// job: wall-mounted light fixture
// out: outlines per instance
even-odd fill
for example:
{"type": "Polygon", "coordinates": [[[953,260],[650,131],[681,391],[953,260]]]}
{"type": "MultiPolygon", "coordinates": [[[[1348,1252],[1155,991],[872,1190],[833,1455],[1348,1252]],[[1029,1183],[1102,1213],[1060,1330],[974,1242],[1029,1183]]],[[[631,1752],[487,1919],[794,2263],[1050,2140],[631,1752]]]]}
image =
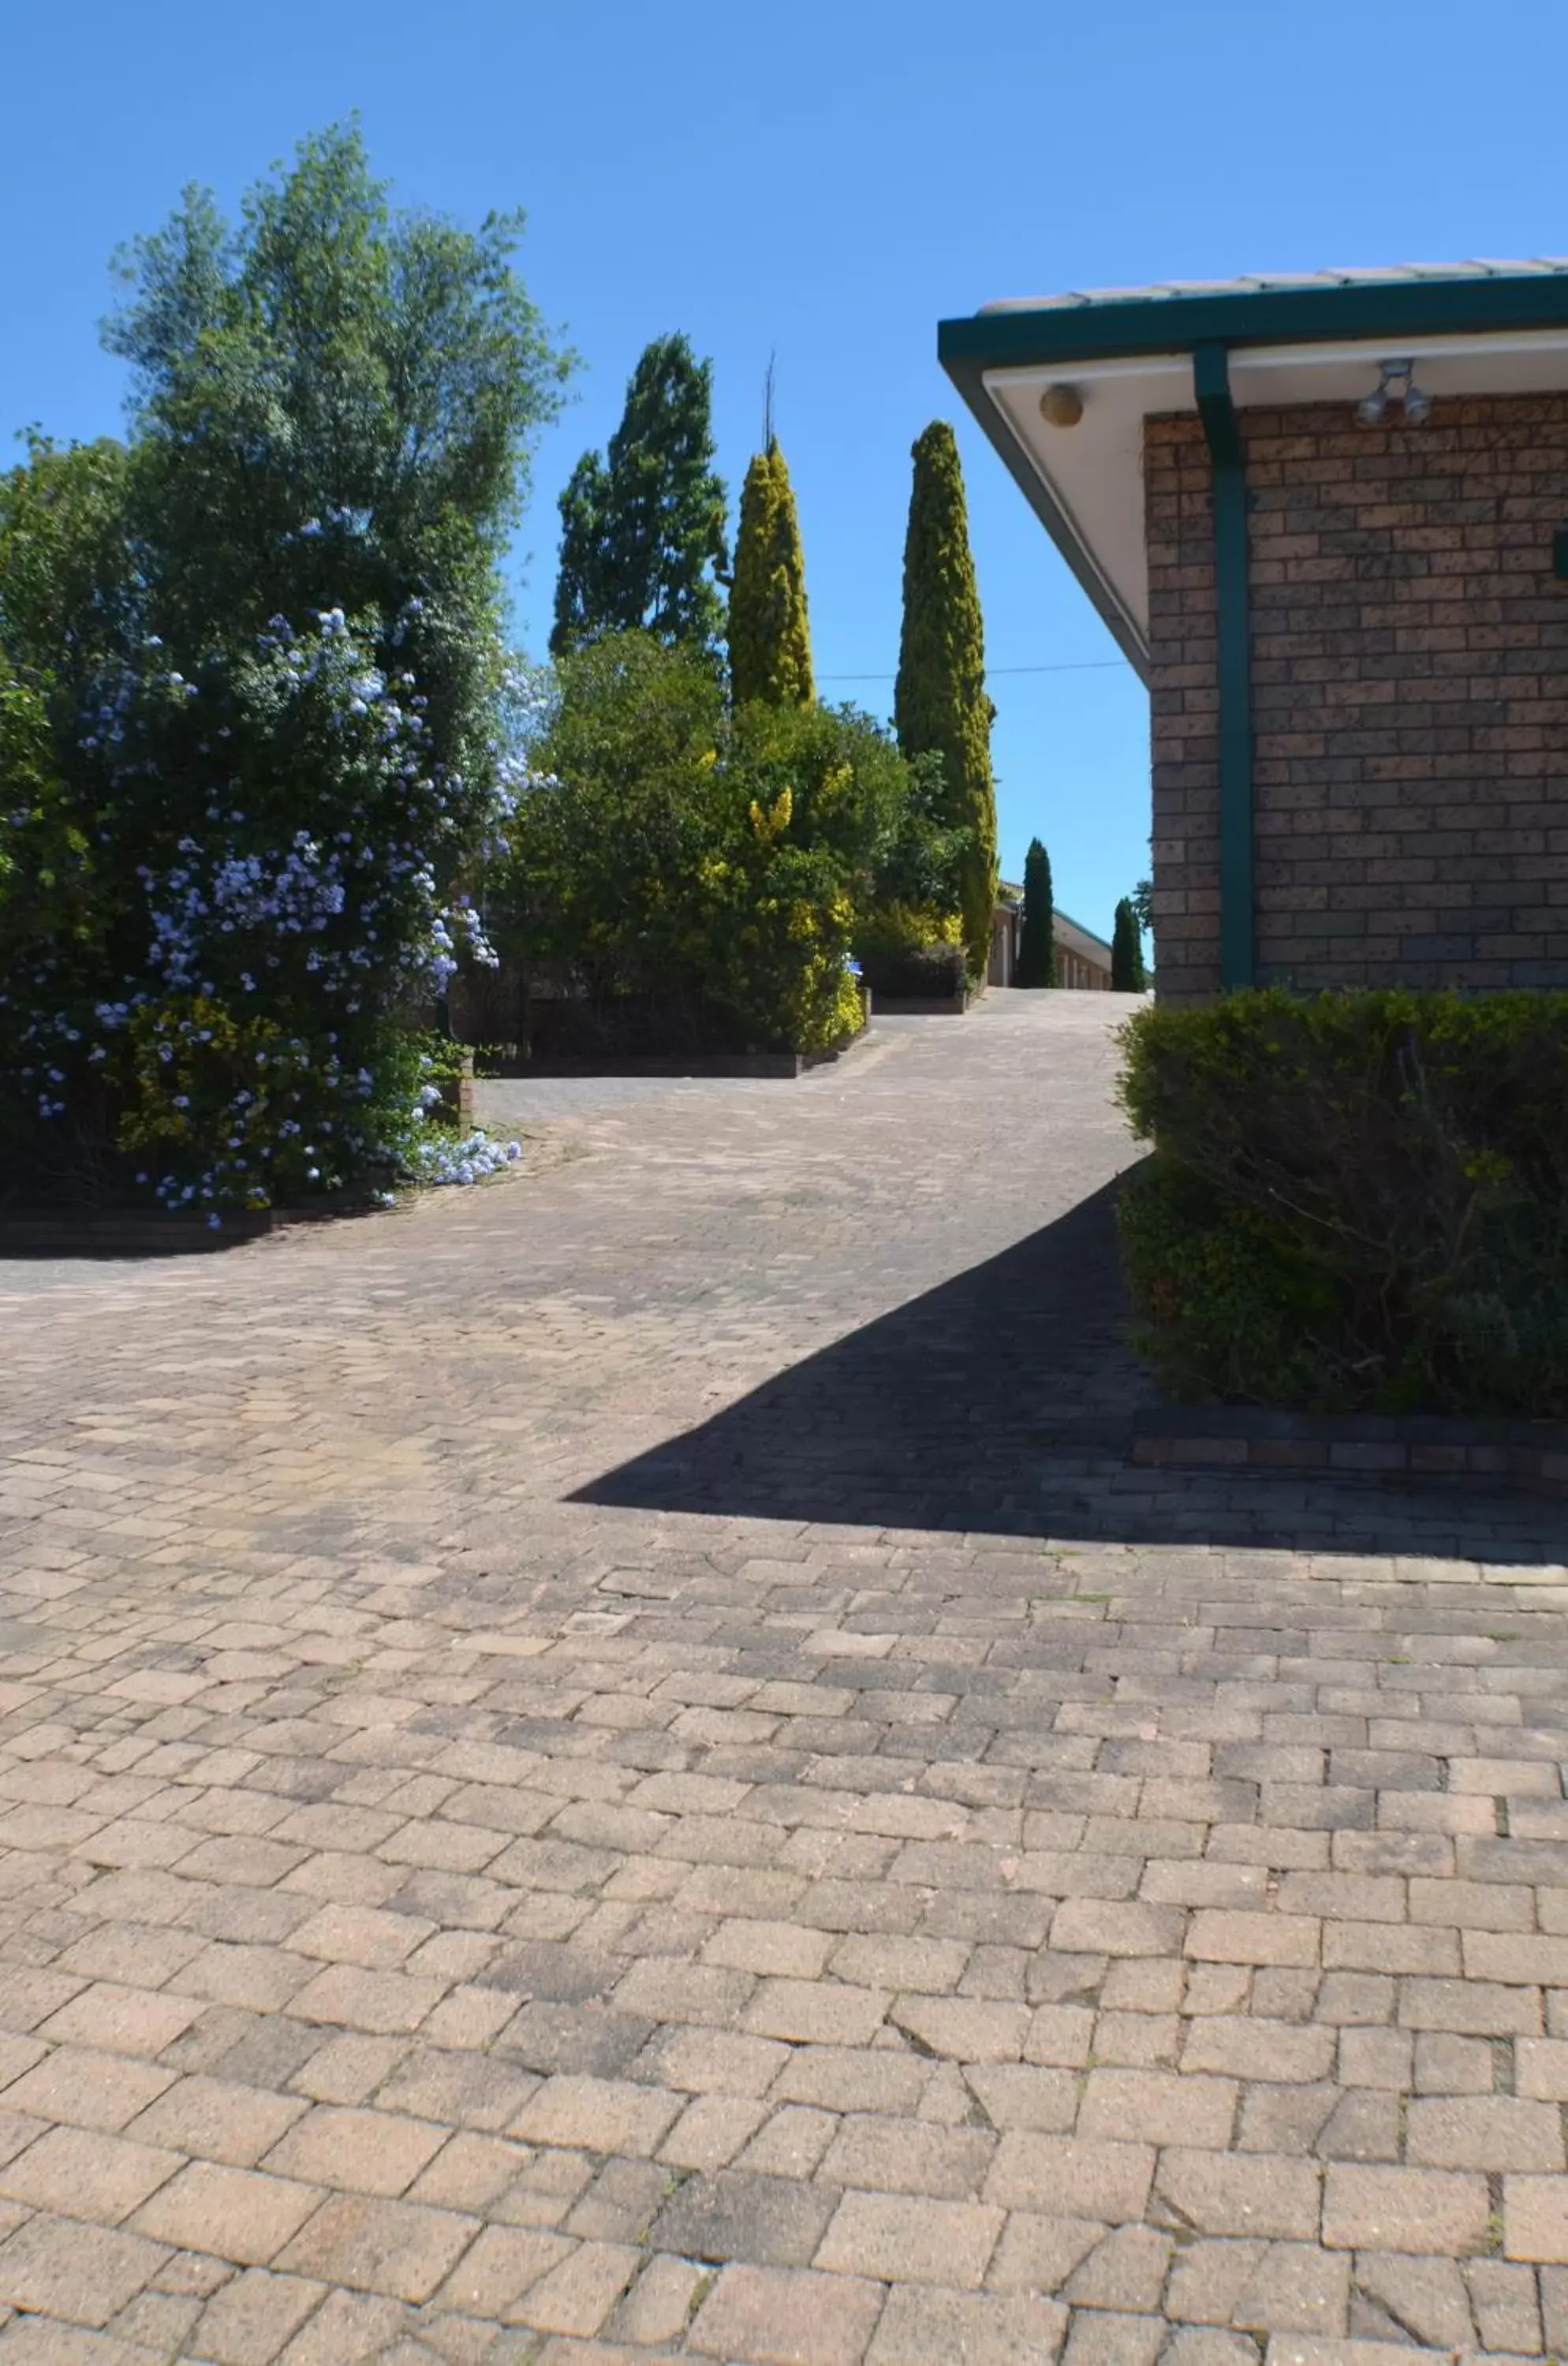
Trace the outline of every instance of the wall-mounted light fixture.
{"type": "Polygon", "coordinates": [[[1047,423],[1059,428],[1073,427],[1082,419],[1084,408],[1083,398],[1077,388],[1069,384],[1059,383],[1049,386],[1040,397],[1039,408],[1042,416],[1047,423]]]}
{"type": "Polygon", "coordinates": [[[1384,420],[1393,403],[1400,405],[1406,424],[1419,426],[1431,418],[1432,400],[1415,384],[1413,359],[1384,361],[1381,366],[1380,381],[1376,389],[1357,403],[1357,417],[1364,425],[1376,425],[1384,420]]]}

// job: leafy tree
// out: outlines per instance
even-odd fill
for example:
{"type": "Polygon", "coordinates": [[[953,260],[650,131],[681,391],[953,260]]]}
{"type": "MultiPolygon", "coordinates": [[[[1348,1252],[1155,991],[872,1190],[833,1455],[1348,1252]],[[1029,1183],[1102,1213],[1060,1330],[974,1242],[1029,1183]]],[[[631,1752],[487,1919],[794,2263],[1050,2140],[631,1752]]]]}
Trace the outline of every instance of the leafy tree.
{"type": "Polygon", "coordinates": [[[949,824],[972,833],[961,889],[964,934],[972,975],[984,976],[988,961],[998,877],[995,799],[989,732],[995,710],[985,690],[983,624],[967,530],[965,500],[956,440],[949,423],[937,421],[925,429],[913,446],[914,475],[904,561],[904,613],[894,717],[900,747],[908,757],[935,751],[943,759],[949,824]]]}
{"type": "Polygon", "coordinates": [[[1133,899],[1124,897],[1116,905],[1112,941],[1112,989],[1120,992],[1139,993],[1145,991],[1147,982],[1143,955],[1141,937],[1133,899]]]}
{"type": "Polygon", "coordinates": [[[848,966],[857,912],[870,894],[883,850],[897,837],[908,772],[886,734],[851,709],[726,705],[716,676],[699,654],[634,635],[607,637],[562,662],[558,709],[531,757],[539,783],[517,806],[492,899],[500,942],[526,961],[555,963],[584,988],[595,1025],[660,1049],[705,1043],[822,1049],[858,1025],[859,1001],[848,966]]]}
{"type": "Polygon", "coordinates": [[[1138,881],[1130,899],[1140,930],[1150,931],[1153,927],[1153,880],[1146,876],[1138,881]]]}
{"type": "Polygon", "coordinates": [[[784,459],[776,439],[770,437],[766,449],[751,459],[743,486],[728,631],[732,697],[738,706],[756,700],[775,706],[809,707],[815,697],[801,541],[795,499],[784,459]]]}
{"type": "Polygon", "coordinates": [[[727,569],[727,491],[713,466],[716,449],[711,425],[712,364],[696,359],[684,334],[655,339],[644,351],[629,382],[623,415],[604,459],[585,453],[560,498],[562,537],[550,651],[559,657],[605,634],[644,630],[662,641],[716,653],[724,618],[717,583],[727,569]]]}
{"type": "Polygon", "coordinates": [[[1054,923],[1054,894],[1050,861],[1043,844],[1036,836],[1030,843],[1024,865],[1024,898],[1021,943],[1015,982],[1021,987],[1047,987],[1056,986],[1056,975],[1054,923]]]}
{"type": "Polygon", "coordinates": [[[43,875],[8,795],[18,768],[30,770],[33,806],[55,807],[85,908],[57,899],[42,931],[0,943],[0,1067],[26,1087],[37,1134],[92,1118],[100,1148],[133,1153],[126,1172],[168,1205],[266,1205],[276,1195],[363,1184],[392,1154],[414,1089],[403,1016],[449,975],[473,915],[452,893],[477,839],[512,791],[498,719],[506,682],[500,559],[537,426],[555,411],[563,369],[510,265],[519,225],[494,216],[476,233],[392,210],[353,126],[305,141],[292,167],[252,192],[236,231],[199,191],[120,263],[129,298],[105,336],[135,370],[128,449],[36,450],[0,494],[0,681],[6,681],[0,803],[14,873],[43,875]]]}

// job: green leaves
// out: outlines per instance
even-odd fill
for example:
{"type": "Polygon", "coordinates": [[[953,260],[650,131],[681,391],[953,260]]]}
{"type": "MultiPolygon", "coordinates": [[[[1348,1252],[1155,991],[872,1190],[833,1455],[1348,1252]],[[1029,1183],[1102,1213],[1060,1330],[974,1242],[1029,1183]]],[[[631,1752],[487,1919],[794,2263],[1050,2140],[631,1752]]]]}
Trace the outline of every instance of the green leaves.
{"type": "Polygon", "coordinates": [[[1032,839],[1026,855],[1023,884],[1024,896],[1021,938],[1015,983],[1019,987],[1049,987],[1056,985],[1054,916],[1054,893],[1050,860],[1042,840],[1032,839]]]}
{"type": "Polygon", "coordinates": [[[645,350],[630,380],[621,422],[610,440],[606,462],[584,454],[560,498],[562,538],[550,652],[561,657],[608,633],[646,631],[666,645],[682,645],[715,658],[724,614],[716,581],[727,567],[726,487],[714,470],[715,447],[710,421],[712,365],[696,359],[685,335],[657,338],[645,350]]]}
{"type": "Polygon", "coordinates": [[[1231,995],[1201,1008],[1144,1008],[1127,1023],[1122,1097],[1137,1132],[1156,1147],[1124,1199],[1122,1232],[1132,1290],[1161,1374],[1182,1390],[1309,1407],[1558,1415],[1568,1414],[1568,996],[1520,992],[1492,995],[1362,991],[1301,998],[1276,988],[1231,995]]]}
{"type": "Polygon", "coordinates": [[[961,886],[964,937],[971,975],[985,976],[998,882],[995,798],[989,746],[994,708],[985,690],[983,623],[967,531],[965,500],[956,440],[949,423],[938,421],[926,428],[913,445],[914,474],[905,552],[903,626],[895,696],[895,722],[899,746],[908,757],[931,751],[942,758],[947,791],[946,821],[972,833],[961,886]]]}
{"type": "Polygon", "coordinates": [[[753,700],[773,706],[809,707],[815,696],[801,540],[795,504],[784,458],[775,439],[750,461],[742,491],[734,577],[730,593],[728,635],[732,696],[737,707],[753,700]]]}
{"type": "Polygon", "coordinates": [[[1111,951],[1112,961],[1111,975],[1113,991],[1141,993],[1146,990],[1147,982],[1142,950],[1142,940],[1133,898],[1122,898],[1115,907],[1111,951]]]}

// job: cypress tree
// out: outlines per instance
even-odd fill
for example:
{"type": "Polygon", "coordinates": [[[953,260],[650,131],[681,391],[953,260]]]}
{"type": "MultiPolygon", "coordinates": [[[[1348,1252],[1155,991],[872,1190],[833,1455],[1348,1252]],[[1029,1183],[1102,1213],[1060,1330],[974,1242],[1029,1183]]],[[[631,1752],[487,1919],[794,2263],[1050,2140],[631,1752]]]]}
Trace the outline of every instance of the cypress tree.
{"type": "Polygon", "coordinates": [[[724,610],[716,580],[727,566],[727,491],[713,466],[716,451],[711,424],[712,363],[697,361],[684,334],[656,338],[645,350],[629,382],[623,416],[604,459],[591,451],[581,459],[559,500],[562,536],[550,651],[558,657],[608,632],[642,629],[669,645],[679,643],[716,653],[724,610]]]}
{"type": "Polygon", "coordinates": [[[1032,839],[1027,851],[1024,869],[1024,902],[1020,950],[1015,982],[1020,987],[1050,987],[1056,984],[1054,925],[1054,896],[1050,859],[1040,839],[1032,839]]]}
{"type": "Polygon", "coordinates": [[[935,422],[925,429],[913,446],[914,473],[904,564],[904,611],[894,718],[900,748],[908,757],[935,750],[943,758],[946,807],[942,819],[973,834],[960,881],[966,957],[973,975],[985,976],[998,883],[995,798],[989,732],[995,710],[985,690],[983,623],[967,531],[965,501],[956,438],[947,422],[935,422]]]}
{"type": "Polygon", "coordinates": [[[770,437],[766,449],[751,459],[742,490],[728,615],[728,647],[732,698],[737,706],[755,699],[775,705],[809,706],[815,699],[801,540],[794,495],[784,456],[775,438],[770,437]]]}
{"type": "Polygon", "coordinates": [[[1111,975],[1113,991],[1143,993],[1146,988],[1146,975],[1144,962],[1140,930],[1132,899],[1123,897],[1116,906],[1113,930],[1111,975]]]}

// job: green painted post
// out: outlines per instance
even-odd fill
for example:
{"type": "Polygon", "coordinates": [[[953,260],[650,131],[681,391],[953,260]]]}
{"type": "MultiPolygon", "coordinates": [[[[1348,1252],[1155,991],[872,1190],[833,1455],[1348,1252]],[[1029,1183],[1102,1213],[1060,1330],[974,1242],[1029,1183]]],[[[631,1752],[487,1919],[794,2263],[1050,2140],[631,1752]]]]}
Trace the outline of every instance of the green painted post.
{"type": "Polygon", "coordinates": [[[1194,389],[1212,463],[1216,614],[1220,817],[1221,980],[1224,988],[1250,986],[1255,976],[1254,801],[1248,575],[1247,501],[1245,456],[1230,389],[1227,348],[1220,343],[1202,343],[1193,352],[1194,389]]]}

